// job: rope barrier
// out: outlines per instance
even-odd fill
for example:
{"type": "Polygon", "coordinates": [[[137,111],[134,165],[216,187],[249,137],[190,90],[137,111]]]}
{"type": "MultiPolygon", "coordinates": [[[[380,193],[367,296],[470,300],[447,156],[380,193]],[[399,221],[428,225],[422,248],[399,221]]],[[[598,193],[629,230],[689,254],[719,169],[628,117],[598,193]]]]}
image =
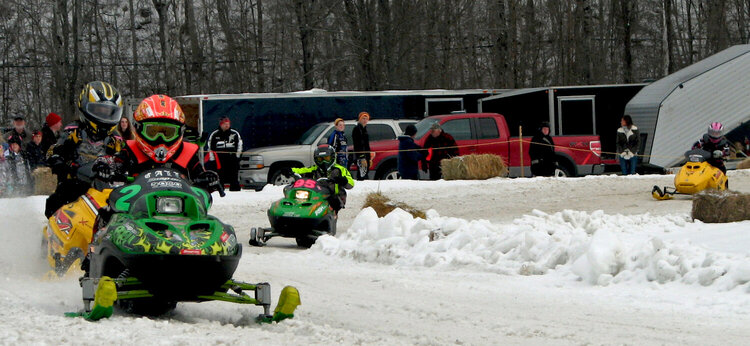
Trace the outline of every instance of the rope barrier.
{"type": "MultiPolygon", "coordinates": [[[[383,150],[359,151],[347,151],[346,154],[351,154],[355,155],[360,154],[374,153],[376,154],[406,152],[419,151],[425,151],[431,149],[436,150],[455,149],[504,144],[510,144],[522,142],[529,143],[531,146],[531,140],[519,139],[514,138],[506,141],[499,141],[479,143],[467,145],[462,145],[438,147],[414,149],[409,149],[401,150],[397,149],[383,150]]],[[[589,148],[578,148],[569,146],[553,145],[541,143],[533,143],[533,145],[543,146],[569,150],[583,152],[595,152],[589,148]]],[[[635,154],[634,157],[649,158],[656,158],[673,159],[677,160],[682,159],[683,156],[676,157],[668,156],[651,155],[639,154],[635,154]]],[[[237,154],[236,151],[211,150],[213,153],[237,154]]],[[[603,154],[619,156],[619,153],[613,152],[600,151],[600,155],[603,154]]]]}

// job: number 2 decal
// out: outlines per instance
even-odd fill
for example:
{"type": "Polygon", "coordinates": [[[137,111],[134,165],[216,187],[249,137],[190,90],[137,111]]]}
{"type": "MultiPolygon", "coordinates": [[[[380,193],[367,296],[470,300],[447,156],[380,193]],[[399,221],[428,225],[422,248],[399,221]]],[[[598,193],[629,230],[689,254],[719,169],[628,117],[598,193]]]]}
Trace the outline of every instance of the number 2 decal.
{"type": "Polygon", "coordinates": [[[115,208],[119,210],[125,211],[129,210],[131,204],[129,200],[134,196],[141,191],[141,185],[131,185],[122,189],[121,191],[124,195],[118,199],[115,203],[115,208]]]}

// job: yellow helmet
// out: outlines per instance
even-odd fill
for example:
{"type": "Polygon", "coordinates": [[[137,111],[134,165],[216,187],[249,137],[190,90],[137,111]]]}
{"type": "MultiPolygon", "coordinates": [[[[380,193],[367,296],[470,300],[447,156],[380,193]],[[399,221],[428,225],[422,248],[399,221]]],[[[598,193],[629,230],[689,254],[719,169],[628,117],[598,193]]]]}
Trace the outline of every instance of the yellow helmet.
{"type": "Polygon", "coordinates": [[[118,91],[113,86],[108,83],[99,81],[95,81],[86,84],[80,94],[78,101],[78,107],[81,112],[80,121],[85,125],[94,137],[102,138],[112,131],[118,123],[123,113],[123,99],[118,91]]]}

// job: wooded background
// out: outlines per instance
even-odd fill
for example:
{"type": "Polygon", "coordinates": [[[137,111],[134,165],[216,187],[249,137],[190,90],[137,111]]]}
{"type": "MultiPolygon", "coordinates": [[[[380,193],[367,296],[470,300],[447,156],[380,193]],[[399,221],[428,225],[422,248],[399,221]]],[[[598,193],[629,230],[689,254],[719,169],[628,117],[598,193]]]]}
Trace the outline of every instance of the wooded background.
{"type": "Polygon", "coordinates": [[[76,116],[74,102],[84,83],[94,80],[109,81],[125,96],[140,99],[154,93],[177,95],[204,93],[281,92],[321,88],[331,91],[340,90],[515,88],[538,86],[641,82],[656,79],[734,44],[747,43],[750,32],[750,0],[275,0],[4,0],[0,3],[1,95],[0,124],[5,126],[16,113],[28,117],[31,127],[38,127],[48,112],[55,111],[71,121],[76,116]]]}

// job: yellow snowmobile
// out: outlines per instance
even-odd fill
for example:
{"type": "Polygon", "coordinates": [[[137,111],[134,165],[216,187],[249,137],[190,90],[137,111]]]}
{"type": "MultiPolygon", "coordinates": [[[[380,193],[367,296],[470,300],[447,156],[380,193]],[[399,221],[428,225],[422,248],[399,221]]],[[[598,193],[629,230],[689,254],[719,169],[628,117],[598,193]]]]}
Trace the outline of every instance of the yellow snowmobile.
{"type": "Polygon", "coordinates": [[[59,276],[63,276],[71,269],[80,268],[78,264],[83,260],[88,252],[88,246],[92,239],[93,229],[99,208],[106,205],[107,199],[114,188],[123,184],[114,182],[105,181],[97,177],[92,179],[95,175],[92,171],[93,162],[79,168],[78,177],[84,181],[91,181],[91,186],[86,193],[73,202],[63,206],[48,219],[48,225],[44,227],[42,239],[42,250],[55,273],[59,276]]]}
{"type": "Polygon", "coordinates": [[[706,150],[696,149],[687,152],[686,155],[688,159],[675,176],[674,184],[675,188],[665,187],[662,189],[655,185],[652,190],[652,196],[658,200],[663,200],[672,199],[674,194],[694,194],[707,189],[726,190],[728,185],[728,178],[720,169],[711,165],[706,161],[712,156],[706,150]]]}

